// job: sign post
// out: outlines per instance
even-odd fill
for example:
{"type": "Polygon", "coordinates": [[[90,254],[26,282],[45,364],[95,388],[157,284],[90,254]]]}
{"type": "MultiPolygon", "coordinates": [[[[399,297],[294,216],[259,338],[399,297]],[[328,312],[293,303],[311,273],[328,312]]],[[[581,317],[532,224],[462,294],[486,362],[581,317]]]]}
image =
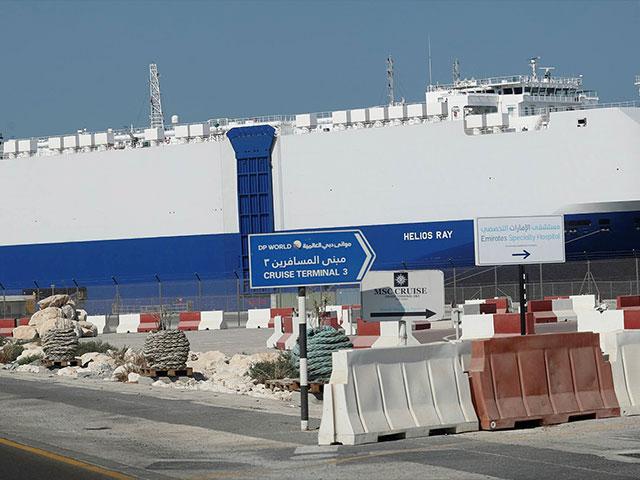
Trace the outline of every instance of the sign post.
{"type": "Polygon", "coordinates": [[[375,261],[375,254],[361,230],[334,230],[332,231],[306,231],[287,233],[257,234],[248,236],[250,285],[251,289],[262,288],[283,288],[298,287],[298,301],[300,365],[301,415],[301,430],[308,430],[308,384],[307,351],[306,286],[335,285],[360,283],[375,261]]]}
{"type": "Polygon", "coordinates": [[[526,335],[526,317],[527,301],[525,264],[560,263],[565,263],[564,220],[563,215],[552,215],[550,216],[503,217],[493,217],[477,218],[475,222],[475,262],[477,266],[518,265],[521,334],[526,335]]]}

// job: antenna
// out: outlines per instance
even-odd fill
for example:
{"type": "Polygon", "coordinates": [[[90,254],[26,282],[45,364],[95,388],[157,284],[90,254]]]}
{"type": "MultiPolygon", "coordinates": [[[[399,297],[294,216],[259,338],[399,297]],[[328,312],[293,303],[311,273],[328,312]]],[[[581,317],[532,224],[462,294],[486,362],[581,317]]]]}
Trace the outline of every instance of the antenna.
{"type": "Polygon", "coordinates": [[[452,75],[453,83],[456,84],[460,81],[460,67],[459,60],[456,58],[453,63],[452,70],[452,75]]]}
{"type": "Polygon", "coordinates": [[[149,77],[150,99],[150,124],[151,128],[158,127],[164,128],[164,121],[161,102],[160,84],[157,64],[153,63],[149,65],[149,77]]]}
{"type": "Polygon", "coordinates": [[[531,57],[529,62],[532,73],[532,80],[536,81],[537,79],[537,63],[540,58],[539,56],[534,56],[536,57],[531,57]]]}
{"type": "Polygon", "coordinates": [[[432,65],[431,48],[430,35],[428,35],[428,65],[429,81],[429,85],[432,85],[432,65]]]}
{"type": "Polygon", "coordinates": [[[544,75],[543,77],[545,81],[549,81],[551,78],[551,71],[555,70],[555,67],[549,66],[551,67],[539,67],[539,70],[544,70],[544,75]]]}
{"type": "Polygon", "coordinates": [[[387,59],[387,77],[388,105],[395,105],[394,85],[394,81],[393,60],[390,54],[387,59]]]}

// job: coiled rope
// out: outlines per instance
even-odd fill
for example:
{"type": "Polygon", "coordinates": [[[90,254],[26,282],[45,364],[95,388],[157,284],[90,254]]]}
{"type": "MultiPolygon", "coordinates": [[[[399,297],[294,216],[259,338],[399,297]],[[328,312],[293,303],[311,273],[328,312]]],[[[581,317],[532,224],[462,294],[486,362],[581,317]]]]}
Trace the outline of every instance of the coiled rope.
{"type": "Polygon", "coordinates": [[[149,367],[157,369],[180,369],[185,368],[190,348],[189,341],[183,331],[175,330],[160,330],[160,331],[148,334],[145,340],[143,351],[143,355],[149,367]]]}
{"type": "MultiPolygon", "coordinates": [[[[321,326],[307,331],[307,352],[308,374],[309,380],[322,381],[328,381],[332,371],[332,353],[339,350],[353,348],[353,345],[349,339],[344,333],[329,326],[321,326]]],[[[292,359],[296,367],[299,368],[299,346],[297,343],[292,350],[292,359]]]]}

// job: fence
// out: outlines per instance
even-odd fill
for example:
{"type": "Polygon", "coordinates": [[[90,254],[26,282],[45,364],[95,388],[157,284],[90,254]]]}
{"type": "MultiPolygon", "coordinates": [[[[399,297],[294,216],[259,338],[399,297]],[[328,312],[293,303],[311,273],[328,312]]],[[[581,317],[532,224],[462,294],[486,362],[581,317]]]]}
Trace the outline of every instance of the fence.
{"type": "MultiPolygon", "coordinates": [[[[243,312],[255,308],[282,307],[297,307],[297,291],[293,289],[279,290],[250,290],[242,279],[211,280],[198,278],[188,281],[162,281],[158,278],[153,282],[119,283],[115,281],[108,285],[83,285],[78,283],[71,287],[52,286],[48,288],[32,287],[20,290],[4,290],[0,284],[0,309],[3,315],[19,316],[9,303],[20,302],[21,308],[32,309],[36,299],[43,298],[53,293],[69,293],[76,299],[78,306],[85,309],[91,314],[109,314],[165,311],[170,312],[220,310],[227,312],[243,312]],[[30,302],[25,300],[25,295],[33,295],[30,302]]],[[[534,299],[552,295],[594,294],[601,299],[612,299],[619,295],[640,294],[639,257],[626,259],[574,262],[558,265],[532,265],[527,267],[529,299],[534,299]]],[[[477,267],[444,269],[445,277],[445,300],[446,304],[461,303],[466,299],[508,296],[517,299],[518,280],[516,266],[482,268],[477,267]]],[[[324,304],[360,304],[360,296],[358,286],[334,287],[308,288],[308,304],[310,310],[318,309],[324,304]]]]}

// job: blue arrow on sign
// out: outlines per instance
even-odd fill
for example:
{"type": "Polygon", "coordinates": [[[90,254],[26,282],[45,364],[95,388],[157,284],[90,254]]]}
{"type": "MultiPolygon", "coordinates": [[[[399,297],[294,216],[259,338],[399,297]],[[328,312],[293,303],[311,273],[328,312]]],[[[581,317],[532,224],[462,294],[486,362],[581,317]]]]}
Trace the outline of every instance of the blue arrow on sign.
{"type": "Polygon", "coordinates": [[[522,259],[526,259],[532,254],[529,252],[525,249],[524,248],[522,253],[512,253],[512,256],[521,256],[524,258],[522,259]]]}
{"type": "Polygon", "coordinates": [[[334,230],[332,231],[305,231],[289,233],[255,234],[249,236],[249,264],[251,288],[280,288],[304,286],[350,284],[359,283],[375,261],[375,253],[361,230],[334,230]]]}

